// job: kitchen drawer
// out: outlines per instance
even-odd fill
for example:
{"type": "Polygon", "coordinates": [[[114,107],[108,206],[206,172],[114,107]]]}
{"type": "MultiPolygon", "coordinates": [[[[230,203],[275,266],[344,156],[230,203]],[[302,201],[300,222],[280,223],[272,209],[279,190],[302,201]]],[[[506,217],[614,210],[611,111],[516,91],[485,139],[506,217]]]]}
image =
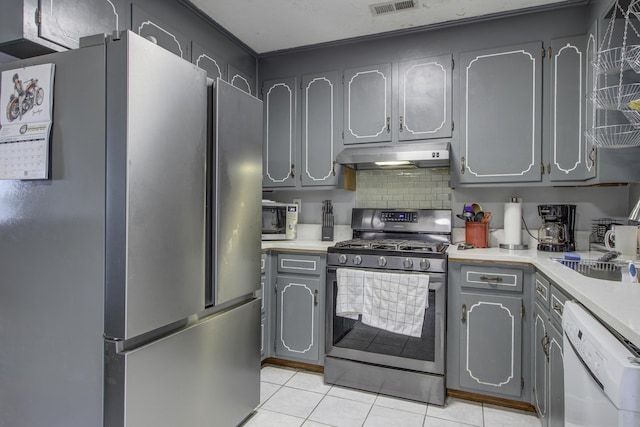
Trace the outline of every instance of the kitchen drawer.
{"type": "Polygon", "coordinates": [[[535,293],[536,301],[544,308],[548,311],[550,308],[550,290],[551,286],[548,280],[543,276],[536,272],[535,281],[535,293]]]}
{"type": "Polygon", "coordinates": [[[463,265],[461,270],[462,274],[462,287],[518,292],[522,292],[523,274],[522,269],[491,266],[473,265],[463,265]]]}
{"type": "Polygon", "coordinates": [[[551,285],[550,300],[550,317],[552,321],[559,330],[562,330],[562,316],[565,302],[568,298],[565,294],[556,287],[551,285]]]}
{"type": "Polygon", "coordinates": [[[311,255],[289,254],[286,253],[282,254],[278,254],[278,263],[277,270],[279,273],[284,272],[296,274],[320,275],[324,267],[321,255],[311,255]]]}

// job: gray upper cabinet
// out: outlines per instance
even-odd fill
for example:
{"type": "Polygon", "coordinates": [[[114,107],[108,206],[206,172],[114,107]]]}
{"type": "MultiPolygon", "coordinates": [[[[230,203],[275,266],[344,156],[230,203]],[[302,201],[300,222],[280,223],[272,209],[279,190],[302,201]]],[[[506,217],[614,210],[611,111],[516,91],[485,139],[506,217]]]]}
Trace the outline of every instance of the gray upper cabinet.
{"type": "Polygon", "coordinates": [[[391,63],[372,66],[347,69],[344,72],[344,144],[380,142],[391,142],[391,63]]]}
{"type": "Polygon", "coordinates": [[[42,38],[67,48],[71,49],[79,47],[79,38],[86,36],[101,33],[110,33],[115,30],[123,29],[124,9],[122,0],[39,0],[39,34],[42,38]]]}
{"type": "Polygon", "coordinates": [[[265,81],[263,87],[264,136],[263,143],[263,187],[291,187],[296,185],[295,177],[296,167],[295,163],[296,155],[295,115],[296,109],[296,77],[265,81]]]}
{"type": "Polygon", "coordinates": [[[79,48],[79,38],[100,33],[111,33],[115,30],[123,30],[129,27],[125,17],[124,0],[11,0],[2,3],[2,11],[0,15],[0,50],[18,58],[25,58],[68,49],[79,48]]]}
{"type": "Polygon", "coordinates": [[[517,397],[521,396],[521,356],[522,322],[521,311],[523,304],[522,296],[485,295],[463,292],[461,296],[460,319],[462,326],[460,337],[460,385],[477,391],[498,393],[517,397]]]}
{"type": "Polygon", "coordinates": [[[301,136],[302,148],[301,153],[302,157],[301,184],[305,186],[338,185],[338,171],[340,167],[335,161],[336,156],[342,147],[342,140],[340,136],[342,109],[340,94],[341,83],[338,71],[302,76],[302,115],[301,119],[302,129],[301,136]]]}
{"type": "Polygon", "coordinates": [[[450,54],[438,57],[399,62],[398,67],[398,116],[393,122],[398,124],[399,141],[410,141],[431,138],[439,138],[450,137],[452,133],[451,104],[451,88],[452,58],[450,54]]]}
{"type": "Polygon", "coordinates": [[[541,180],[541,146],[542,42],[534,42],[526,44],[466,53],[461,54],[459,71],[461,84],[460,103],[460,183],[532,182],[541,180]]]}
{"type": "Polygon", "coordinates": [[[233,65],[229,64],[228,69],[228,82],[234,86],[242,90],[251,95],[256,96],[255,81],[247,75],[234,67],[233,65]]]}
{"type": "Polygon", "coordinates": [[[206,49],[197,43],[192,41],[192,62],[207,72],[207,77],[214,80],[217,78],[227,81],[227,65],[220,56],[206,49]]]}
{"type": "Polygon", "coordinates": [[[344,144],[383,142],[407,142],[426,139],[450,137],[452,133],[451,100],[452,55],[443,55],[438,57],[415,59],[396,63],[346,69],[344,73],[344,144]]]}
{"type": "Polygon", "coordinates": [[[594,157],[595,149],[585,139],[585,128],[590,109],[585,101],[588,78],[587,70],[592,70],[586,50],[588,39],[584,36],[552,40],[550,50],[551,58],[550,113],[550,150],[547,168],[551,181],[579,181],[595,177],[594,157]]]}
{"type": "Polygon", "coordinates": [[[191,40],[164,22],[152,16],[137,6],[132,4],[132,30],[138,34],[153,41],[160,46],[164,48],[186,60],[191,61],[191,40]]]}

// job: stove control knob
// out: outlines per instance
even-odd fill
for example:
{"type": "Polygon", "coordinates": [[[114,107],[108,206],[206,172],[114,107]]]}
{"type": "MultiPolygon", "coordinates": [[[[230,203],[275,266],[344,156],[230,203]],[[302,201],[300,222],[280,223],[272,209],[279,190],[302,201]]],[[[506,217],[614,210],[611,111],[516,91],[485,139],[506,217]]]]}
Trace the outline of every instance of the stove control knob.
{"type": "Polygon", "coordinates": [[[422,259],[420,262],[420,267],[422,270],[426,270],[430,267],[430,263],[428,259],[422,259]]]}
{"type": "Polygon", "coordinates": [[[344,254],[340,254],[338,258],[338,262],[341,264],[346,264],[347,260],[347,256],[344,254]]]}
{"type": "Polygon", "coordinates": [[[405,269],[408,269],[413,267],[413,260],[409,258],[405,258],[403,262],[403,265],[405,269]]]}
{"type": "Polygon", "coordinates": [[[378,265],[379,267],[383,267],[386,266],[387,262],[386,258],[381,256],[378,260],[378,265]]]}
{"type": "Polygon", "coordinates": [[[360,265],[362,263],[362,259],[360,255],[355,255],[353,259],[353,263],[356,265],[360,265]]]}

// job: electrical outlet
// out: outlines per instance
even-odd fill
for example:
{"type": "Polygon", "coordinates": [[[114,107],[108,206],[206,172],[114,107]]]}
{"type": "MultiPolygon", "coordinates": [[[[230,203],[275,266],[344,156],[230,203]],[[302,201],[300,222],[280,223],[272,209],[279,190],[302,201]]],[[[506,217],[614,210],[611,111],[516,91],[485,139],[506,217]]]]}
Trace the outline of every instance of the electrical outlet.
{"type": "Polygon", "coordinates": [[[300,213],[301,209],[302,199],[293,199],[292,201],[293,203],[298,205],[298,214],[300,213]]]}

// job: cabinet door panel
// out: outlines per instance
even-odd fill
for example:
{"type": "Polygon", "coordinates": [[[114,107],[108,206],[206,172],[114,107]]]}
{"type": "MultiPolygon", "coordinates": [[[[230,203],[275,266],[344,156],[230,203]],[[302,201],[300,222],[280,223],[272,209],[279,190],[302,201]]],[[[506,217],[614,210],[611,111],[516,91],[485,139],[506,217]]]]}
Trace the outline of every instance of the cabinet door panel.
{"type": "Polygon", "coordinates": [[[316,361],[319,357],[318,327],[321,327],[318,306],[318,296],[320,285],[320,279],[304,277],[279,275],[277,280],[278,284],[276,295],[277,299],[276,326],[277,330],[276,343],[276,355],[316,361]]]}
{"type": "Polygon", "coordinates": [[[549,375],[548,379],[549,391],[549,408],[548,412],[549,422],[548,426],[564,426],[564,368],[563,339],[562,334],[554,327],[550,325],[548,333],[550,338],[549,343],[549,375]]]}
{"type": "Polygon", "coordinates": [[[344,77],[345,116],[344,121],[344,144],[371,142],[386,142],[391,141],[391,64],[382,64],[376,66],[355,68],[345,70],[344,77]]]}
{"type": "Polygon", "coordinates": [[[547,331],[548,322],[547,317],[546,310],[540,308],[536,302],[534,316],[534,332],[533,343],[534,347],[533,351],[534,355],[534,404],[541,420],[546,420],[548,417],[547,411],[548,391],[548,386],[547,382],[548,374],[547,370],[548,364],[546,350],[548,346],[547,342],[548,338],[547,331]]]}
{"type": "MultiPolygon", "coordinates": [[[[586,95],[583,100],[584,110],[584,128],[588,131],[597,125],[597,111],[593,103],[589,99],[589,94],[597,90],[598,80],[592,65],[597,56],[599,46],[597,42],[598,38],[597,29],[597,21],[593,22],[586,37],[585,66],[585,78],[586,88],[585,86],[586,95]]],[[[586,138],[584,139],[585,165],[585,179],[596,178],[596,161],[597,151],[595,146],[586,138]]]]}
{"type": "Polygon", "coordinates": [[[190,40],[186,37],[163,22],[152,16],[135,5],[132,5],[132,30],[141,36],[152,40],[162,47],[188,61],[191,61],[190,40]]]}
{"type": "Polygon", "coordinates": [[[207,77],[214,80],[217,78],[221,78],[223,80],[227,81],[227,69],[226,65],[220,57],[220,56],[206,49],[194,41],[192,44],[192,62],[207,72],[207,77]]]}
{"type": "Polygon", "coordinates": [[[399,80],[398,84],[399,108],[399,117],[393,122],[399,124],[399,141],[406,141],[432,138],[451,137],[451,70],[452,58],[450,54],[439,57],[400,62],[398,66],[399,80]]]}
{"type": "Polygon", "coordinates": [[[551,135],[550,172],[552,181],[579,180],[584,180],[586,170],[585,161],[589,153],[585,153],[584,120],[585,116],[582,110],[584,105],[585,93],[585,69],[587,65],[585,56],[586,40],[584,36],[575,37],[552,40],[551,45],[552,56],[551,61],[552,84],[551,91],[551,135]]]}
{"type": "Polygon", "coordinates": [[[254,80],[244,73],[243,73],[230,64],[229,63],[228,70],[228,82],[234,86],[250,94],[251,95],[256,96],[256,93],[254,80]]]}
{"type": "Polygon", "coordinates": [[[123,29],[123,22],[124,13],[123,0],[39,0],[40,20],[38,28],[40,37],[70,49],[78,48],[81,37],[102,33],[111,33],[115,30],[123,29]]]}
{"type": "Polygon", "coordinates": [[[338,90],[340,79],[338,71],[304,76],[302,80],[302,186],[325,185],[337,185],[337,166],[335,162],[335,157],[342,144],[339,132],[341,128],[339,121],[342,116],[340,108],[341,104],[338,90]]]}
{"type": "Polygon", "coordinates": [[[284,79],[264,82],[264,126],[263,157],[264,166],[263,187],[286,187],[295,185],[295,130],[294,125],[295,121],[296,85],[296,79],[292,77],[284,79]]]}
{"type": "Polygon", "coordinates": [[[461,171],[460,182],[515,182],[540,181],[541,149],[541,60],[542,43],[536,42],[528,44],[461,54],[460,61],[461,99],[461,171]]]}
{"type": "Polygon", "coordinates": [[[511,396],[521,396],[521,360],[522,320],[521,316],[522,298],[518,297],[484,295],[461,292],[461,297],[463,314],[462,319],[460,370],[460,382],[461,386],[481,391],[488,391],[511,396]]]}

